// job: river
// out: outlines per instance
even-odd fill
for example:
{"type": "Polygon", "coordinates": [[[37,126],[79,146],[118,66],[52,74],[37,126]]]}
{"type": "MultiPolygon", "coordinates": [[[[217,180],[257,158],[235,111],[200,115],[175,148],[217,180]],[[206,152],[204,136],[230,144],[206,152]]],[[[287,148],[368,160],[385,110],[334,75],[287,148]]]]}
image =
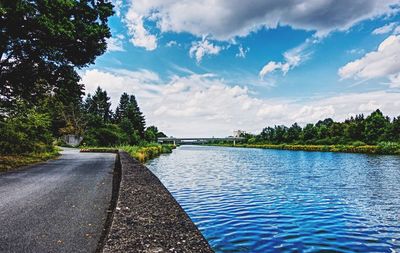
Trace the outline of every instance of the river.
{"type": "Polygon", "coordinates": [[[147,163],[148,167],[164,184],[196,224],[216,252],[384,252],[400,252],[400,156],[392,156],[294,151],[200,146],[181,146],[168,155],[164,155],[147,163]]]}

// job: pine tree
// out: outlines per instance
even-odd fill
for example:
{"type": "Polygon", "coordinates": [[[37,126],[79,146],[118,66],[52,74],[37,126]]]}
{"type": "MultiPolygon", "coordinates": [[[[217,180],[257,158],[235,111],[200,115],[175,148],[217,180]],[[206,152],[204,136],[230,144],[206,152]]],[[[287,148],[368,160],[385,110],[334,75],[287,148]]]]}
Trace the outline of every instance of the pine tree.
{"type": "Polygon", "coordinates": [[[127,113],[128,107],[130,103],[129,99],[129,95],[127,93],[123,93],[120,98],[120,100],[119,104],[116,109],[115,117],[115,121],[116,123],[120,123],[123,118],[125,118],[127,113]]]}
{"type": "Polygon", "coordinates": [[[132,121],[133,125],[135,130],[137,130],[142,138],[144,137],[145,125],[145,119],[142,112],[141,112],[135,97],[134,95],[131,95],[129,100],[130,102],[128,109],[129,113],[129,116],[132,121]]]}
{"type": "Polygon", "coordinates": [[[108,97],[107,93],[104,89],[104,92],[99,86],[93,96],[89,94],[86,100],[86,104],[85,106],[87,110],[88,113],[91,114],[98,116],[102,121],[106,123],[110,121],[111,119],[111,115],[112,113],[110,109],[111,105],[110,101],[110,97],[108,97]]]}

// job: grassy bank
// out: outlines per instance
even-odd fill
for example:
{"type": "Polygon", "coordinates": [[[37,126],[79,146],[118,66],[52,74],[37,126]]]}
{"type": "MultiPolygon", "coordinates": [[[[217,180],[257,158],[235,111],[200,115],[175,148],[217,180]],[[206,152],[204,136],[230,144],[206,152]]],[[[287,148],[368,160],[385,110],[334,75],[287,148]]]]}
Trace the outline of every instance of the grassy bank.
{"type": "Polygon", "coordinates": [[[51,159],[53,159],[59,156],[59,151],[60,150],[56,149],[50,152],[39,153],[35,153],[20,155],[0,155],[0,172],[7,171],[23,166],[45,161],[51,159]]]}
{"type": "Polygon", "coordinates": [[[148,144],[147,145],[141,146],[132,146],[128,145],[113,147],[106,148],[100,147],[85,147],[81,148],[81,152],[117,152],[118,150],[122,150],[128,153],[133,157],[142,163],[143,163],[162,154],[169,153],[171,153],[175,146],[173,145],[148,144]]]}
{"type": "MultiPolygon", "coordinates": [[[[359,153],[370,154],[400,155],[400,144],[394,143],[386,142],[375,145],[321,145],[304,145],[282,144],[238,144],[234,146],[234,147],[257,148],[270,149],[289,150],[308,151],[331,152],[359,153]]],[[[226,146],[233,147],[233,145],[231,144],[212,144],[218,146],[226,146]]]]}

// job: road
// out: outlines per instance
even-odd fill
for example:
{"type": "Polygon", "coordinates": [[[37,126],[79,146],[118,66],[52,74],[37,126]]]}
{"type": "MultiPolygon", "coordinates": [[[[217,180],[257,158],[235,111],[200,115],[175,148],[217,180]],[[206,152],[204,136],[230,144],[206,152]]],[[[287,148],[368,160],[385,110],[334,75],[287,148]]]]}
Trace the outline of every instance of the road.
{"type": "Polygon", "coordinates": [[[99,153],[80,153],[75,149],[64,149],[61,158],[12,172],[0,173],[0,252],[94,252],[96,248],[104,226],[107,211],[111,199],[112,187],[112,174],[115,161],[115,154],[99,153]]]}

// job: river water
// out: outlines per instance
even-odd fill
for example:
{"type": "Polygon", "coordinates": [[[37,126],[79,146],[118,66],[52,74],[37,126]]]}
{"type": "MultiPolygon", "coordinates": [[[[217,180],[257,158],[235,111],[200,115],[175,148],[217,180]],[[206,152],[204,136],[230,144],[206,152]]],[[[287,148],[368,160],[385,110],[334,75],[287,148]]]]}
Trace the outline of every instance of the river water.
{"type": "Polygon", "coordinates": [[[195,223],[216,252],[400,252],[400,157],[356,154],[293,151],[197,146],[181,146],[168,155],[164,155],[151,161],[147,165],[169,190],[195,223]]]}

